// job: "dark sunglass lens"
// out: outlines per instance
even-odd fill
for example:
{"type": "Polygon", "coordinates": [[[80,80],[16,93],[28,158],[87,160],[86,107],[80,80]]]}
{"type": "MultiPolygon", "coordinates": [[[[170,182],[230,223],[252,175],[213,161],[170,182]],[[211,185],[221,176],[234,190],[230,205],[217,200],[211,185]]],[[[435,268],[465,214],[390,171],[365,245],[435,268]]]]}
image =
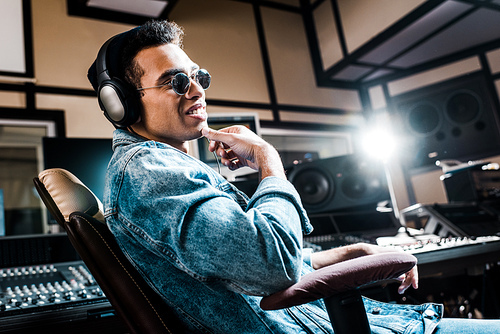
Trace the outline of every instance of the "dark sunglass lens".
{"type": "Polygon", "coordinates": [[[204,90],[205,88],[205,90],[209,88],[211,81],[211,77],[207,70],[201,69],[197,72],[197,81],[204,90]]]}
{"type": "Polygon", "coordinates": [[[180,95],[184,95],[188,90],[190,85],[190,81],[189,77],[185,74],[183,73],[179,73],[174,76],[174,77],[172,81],[172,87],[174,91],[175,92],[180,95]]]}

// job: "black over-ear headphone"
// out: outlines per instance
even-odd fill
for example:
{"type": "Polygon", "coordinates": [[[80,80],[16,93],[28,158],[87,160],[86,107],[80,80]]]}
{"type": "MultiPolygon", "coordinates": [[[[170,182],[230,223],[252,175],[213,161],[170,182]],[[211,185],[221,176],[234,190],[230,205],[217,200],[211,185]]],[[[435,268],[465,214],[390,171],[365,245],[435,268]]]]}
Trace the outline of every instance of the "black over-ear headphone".
{"type": "Polygon", "coordinates": [[[105,117],[112,122],[115,127],[120,128],[125,128],[135,123],[138,119],[140,110],[139,95],[136,89],[132,85],[113,75],[109,70],[107,65],[108,59],[108,48],[111,43],[116,43],[115,38],[124,37],[119,35],[111,38],[105,42],[99,51],[96,60],[96,70],[98,87],[97,94],[99,104],[104,113],[105,117]]]}

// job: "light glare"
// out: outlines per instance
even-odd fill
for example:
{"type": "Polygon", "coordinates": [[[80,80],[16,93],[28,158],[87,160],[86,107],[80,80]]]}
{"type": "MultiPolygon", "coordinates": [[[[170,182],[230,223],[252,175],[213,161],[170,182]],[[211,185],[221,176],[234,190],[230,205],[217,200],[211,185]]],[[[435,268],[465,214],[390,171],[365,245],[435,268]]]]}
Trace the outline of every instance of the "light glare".
{"type": "Polygon", "coordinates": [[[375,158],[379,159],[383,161],[387,161],[392,155],[396,148],[396,144],[394,138],[389,131],[385,130],[377,129],[368,132],[365,136],[363,142],[363,146],[366,152],[371,156],[375,158]]]}

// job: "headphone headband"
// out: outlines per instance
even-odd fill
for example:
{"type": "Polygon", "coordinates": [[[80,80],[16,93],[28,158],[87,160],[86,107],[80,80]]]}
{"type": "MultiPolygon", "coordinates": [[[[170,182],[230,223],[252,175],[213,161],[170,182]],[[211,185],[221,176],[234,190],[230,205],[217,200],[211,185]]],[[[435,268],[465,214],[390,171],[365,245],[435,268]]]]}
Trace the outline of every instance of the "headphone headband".
{"type": "Polygon", "coordinates": [[[96,60],[96,69],[97,79],[99,86],[105,81],[111,79],[106,65],[107,63],[107,51],[109,44],[113,41],[116,36],[113,36],[104,43],[101,47],[98,53],[96,60]]]}

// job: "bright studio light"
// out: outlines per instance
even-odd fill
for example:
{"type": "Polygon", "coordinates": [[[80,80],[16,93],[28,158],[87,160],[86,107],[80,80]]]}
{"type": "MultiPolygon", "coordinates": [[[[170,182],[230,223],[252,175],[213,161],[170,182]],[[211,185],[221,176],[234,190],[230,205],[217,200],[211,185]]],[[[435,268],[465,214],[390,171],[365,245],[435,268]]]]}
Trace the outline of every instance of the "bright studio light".
{"type": "Polygon", "coordinates": [[[391,156],[395,150],[396,146],[395,139],[387,129],[374,129],[369,131],[365,135],[363,139],[363,146],[366,152],[371,156],[375,158],[379,159],[383,161],[387,161],[391,156]]]}

